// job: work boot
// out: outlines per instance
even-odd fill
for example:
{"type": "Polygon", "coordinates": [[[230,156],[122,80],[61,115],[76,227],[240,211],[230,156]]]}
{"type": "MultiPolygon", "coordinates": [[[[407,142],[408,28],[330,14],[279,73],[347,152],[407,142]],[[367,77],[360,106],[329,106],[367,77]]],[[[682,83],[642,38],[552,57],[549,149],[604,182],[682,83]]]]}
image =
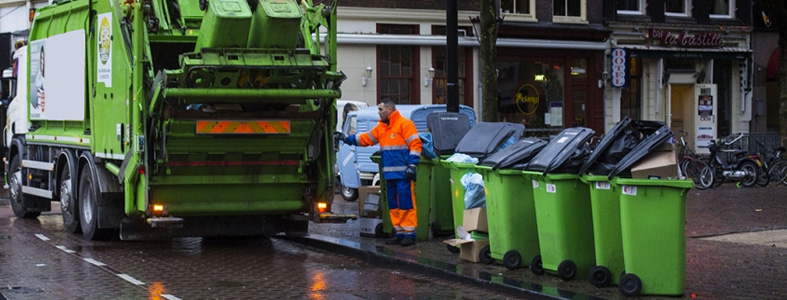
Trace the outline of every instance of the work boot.
{"type": "Polygon", "coordinates": [[[385,240],[385,244],[388,245],[392,245],[401,244],[403,240],[397,237],[395,237],[385,240]]]}
{"type": "Polygon", "coordinates": [[[401,240],[401,245],[404,246],[410,246],[415,245],[415,240],[411,238],[407,237],[405,237],[405,238],[401,240]]]}

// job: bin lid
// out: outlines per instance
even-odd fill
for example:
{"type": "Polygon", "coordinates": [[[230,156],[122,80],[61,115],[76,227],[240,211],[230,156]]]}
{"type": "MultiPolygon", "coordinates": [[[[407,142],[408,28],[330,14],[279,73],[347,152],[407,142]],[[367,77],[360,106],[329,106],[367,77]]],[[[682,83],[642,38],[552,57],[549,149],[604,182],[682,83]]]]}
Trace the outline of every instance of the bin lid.
{"type": "Polygon", "coordinates": [[[632,120],[628,117],[626,117],[616,124],[611,130],[607,132],[602,139],[598,144],[588,159],[583,165],[580,169],[579,173],[580,175],[588,173],[590,167],[595,164],[600,157],[607,152],[607,151],[612,144],[620,139],[623,133],[625,133],[627,127],[631,124],[632,120]]]}
{"type": "Polygon", "coordinates": [[[549,143],[541,139],[537,138],[526,138],[517,141],[512,145],[502,150],[496,152],[484,159],[480,161],[479,165],[489,166],[494,169],[511,167],[517,164],[527,162],[549,143]]]}
{"type": "Polygon", "coordinates": [[[524,125],[520,124],[504,122],[480,122],[469,130],[459,142],[454,150],[458,153],[463,153],[478,158],[483,158],[497,151],[501,144],[511,137],[519,139],[524,131],[524,125]]]}
{"type": "MultiPolygon", "coordinates": [[[[664,125],[654,131],[648,135],[618,163],[612,170],[608,176],[610,179],[618,175],[629,168],[646,155],[651,152],[662,144],[668,141],[674,134],[668,126],[664,125]]],[[[645,133],[650,128],[644,128],[645,133]]]]}
{"type": "Polygon", "coordinates": [[[586,147],[586,144],[595,133],[592,129],[581,127],[569,128],[562,131],[555,137],[525,166],[525,170],[535,171],[539,171],[545,174],[550,173],[558,169],[572,157],[576,157],[582,150],[581,148],[586,147]]]}

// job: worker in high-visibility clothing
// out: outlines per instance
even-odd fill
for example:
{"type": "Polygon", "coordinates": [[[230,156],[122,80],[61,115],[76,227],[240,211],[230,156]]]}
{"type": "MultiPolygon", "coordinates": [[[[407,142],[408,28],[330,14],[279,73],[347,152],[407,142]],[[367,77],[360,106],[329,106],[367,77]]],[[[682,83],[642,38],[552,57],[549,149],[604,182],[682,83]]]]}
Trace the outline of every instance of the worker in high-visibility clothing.
{"type": "Polygon", "coordinates": [[[388,204],[391,220],[397,235],[384,243],[388,244],[400,244],[404,246],[415,245],[417,221],[416,198],[413,187],[416,179],[416,170],[422,150],[422,143],[419,137],[417,129],[412,121],[402,116],[395,106],[395,102],[391,100],[383,100],[378,106],[380,121],[371,131],[354,135],[346,136],[339,132],[335,133],[335,139],[341,140],[350,145],[371,146],[379,143],[381,148],[382,175],[386,182],[388,204]]]}

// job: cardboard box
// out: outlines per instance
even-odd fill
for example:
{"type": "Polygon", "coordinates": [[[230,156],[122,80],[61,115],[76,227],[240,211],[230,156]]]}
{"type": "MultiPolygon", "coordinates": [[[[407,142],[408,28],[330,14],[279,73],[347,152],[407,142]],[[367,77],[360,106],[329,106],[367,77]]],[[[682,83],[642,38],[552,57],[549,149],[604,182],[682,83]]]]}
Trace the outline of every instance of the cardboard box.
{"type": "Polygon", "coordinates": [[[674,145],[669,143],[664,143],[653,151],[645,156],[632,166],[631,170],[632,178],[643,179],[657,179],[678,178],[678,169],[674,145]]]}
{"type": "Polygon", "coordinates": [[[488,226],[486,208],[472,208],[474,209],[465,210],[463,214],[463,226],[467,232],[475,231],[482,232],[488,232],[488,226]]]}
{"type": "Polygon", "coordinates": [[[479,255],[481,248],[490,244],[488,240],[476,240],[454,239],[443,241],[443,243],[453,246],[460,246],[460,259],[472,262],[480,262],[480,257],[479,255]]]}
{"type": "MultiPolygon", "coordinates": [[[[378,218],[367,218],[361,217],[359,219],[360,235],[366,237],[374,237],[378,236],[377,227],[382,225],[382,219],[378,218]]],[[[380,228],[380,232],[382,232],[382,228],[380,228]]]]}
{"type": "Polygon", "coordinates": [[[381,212],[380,203],[380,186],[361,186],[358,190],[359,195],[358,199],[359,211],[359,217],[375,218],[379,216],[381,212]]]}

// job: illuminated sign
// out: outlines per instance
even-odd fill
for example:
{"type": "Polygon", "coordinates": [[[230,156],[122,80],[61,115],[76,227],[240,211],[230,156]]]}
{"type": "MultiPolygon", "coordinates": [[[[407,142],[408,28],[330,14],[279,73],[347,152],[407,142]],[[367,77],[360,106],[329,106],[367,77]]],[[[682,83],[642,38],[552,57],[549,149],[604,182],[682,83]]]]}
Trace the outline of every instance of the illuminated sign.
{"type": "Polygon", "coordinates": [[[537,110],[540,102],[540,98],[537,88],[530,84],[523,84],[517,89],[516,96],[516,105],[520,112],[526,115],[530,115],[534,114],[537,110]]]}

